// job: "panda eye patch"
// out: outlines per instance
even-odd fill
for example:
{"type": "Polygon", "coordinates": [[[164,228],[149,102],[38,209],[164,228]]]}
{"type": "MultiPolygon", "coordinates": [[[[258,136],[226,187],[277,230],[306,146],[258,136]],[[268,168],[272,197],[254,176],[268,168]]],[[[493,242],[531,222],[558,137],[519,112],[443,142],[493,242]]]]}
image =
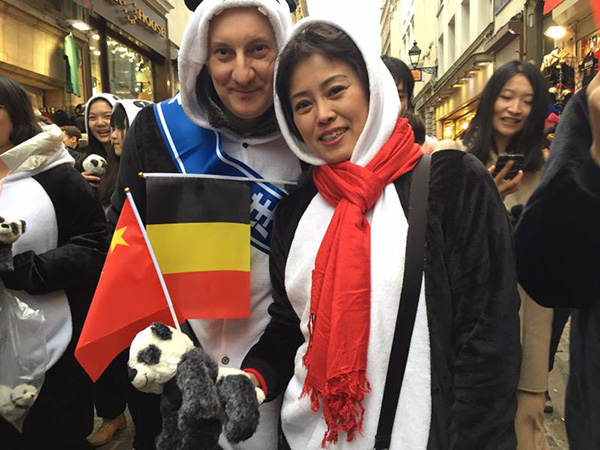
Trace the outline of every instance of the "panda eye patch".
{"type": "Polygon", "coordinates": [[[139,351],[137,355],[137,358],[139,362],[149,365],[156,365],[160,360],[161,354],[161,350],[155,345],[152,344],[144,349],[139,351]]]}

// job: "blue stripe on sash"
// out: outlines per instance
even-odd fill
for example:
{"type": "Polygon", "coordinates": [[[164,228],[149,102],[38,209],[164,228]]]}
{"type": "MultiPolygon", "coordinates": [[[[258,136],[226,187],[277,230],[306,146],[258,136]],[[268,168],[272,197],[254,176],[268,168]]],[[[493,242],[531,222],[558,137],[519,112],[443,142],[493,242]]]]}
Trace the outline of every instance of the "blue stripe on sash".
{"type": "MultiPolygon", "coordinates": [[[[263,179],[260,174],[242,162],[225,153],[222,147],[220,134],[215,131],[203,128],[192,122],[185,113],[182,107],[179,94],[171,99],[154,105],[155,116],[161,133],[177,169],[181,173],[206,174],[256,178],[263,179]]],[[[252,182],[251,217],[251,244],[256,248],[268,254],[270,250],[270,242],[274,209],[279,201],[288,194],[271,183],[263,182],[252,182]]]]}

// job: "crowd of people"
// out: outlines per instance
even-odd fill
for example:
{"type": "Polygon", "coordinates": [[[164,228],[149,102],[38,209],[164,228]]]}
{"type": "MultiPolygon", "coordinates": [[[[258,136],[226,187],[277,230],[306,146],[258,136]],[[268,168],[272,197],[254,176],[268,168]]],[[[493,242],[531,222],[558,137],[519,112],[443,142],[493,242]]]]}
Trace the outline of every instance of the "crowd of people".
{"type": "Polygon", "coordinates": [[[179,59],[180,93],[158,104],[99,93],[88,100],[82,120],[88,144],[81,145],[82,130],[76,126],[41,122],[21,85],[0,75],[0,214],[27,220],[27,231],[13,247],[14,270],[0,274],[4,287],[45,316],[44,330],[49,356],[44,385],[20,432],[0,417],[1,444],[9,449],[84,449],[104,445],[126,426],[125,409],[129,408],[135,430],[133,449],[154,450],[161,428],[160,395],[137,392],[127,379],[127,350],[117,357],[94,385],[73,355],[128,188],[144,221],[147,201],[143,172],[230,175],[232,170],[252,177],[254,189],[285,189],[266,180],[298,181],[263,213],[266,245],[250,246],[251,314],[247,319],[192,319],[182,329],[220,366],[242,370],[265,395],[257,431],[250,439],[234,445],[221,436],[218,448],[240,450],[390,449],[548,450],[543,423],[552,347],[553,308],[571,308],[573,320],[566,422],[571,450],[600,449],[598,370],[598,277],[596,273],[600,192],[600,76],[568,102],[545,160],[548,89],[538,68],[516,60],[498,68],[485,87],[475,116],[461,140],[437,140],[425,134],[425,126],[412,111],[414,79],[402,60],[369,53],[362,34],[335,18],[305,19],[292,28],[288,2],[271,0],[186,1],[194,12],[184,33],[179,59]],[[391,366],[401,368],[401,388],[387,445],[381,448],[379,429],[391,366]],[[414,272],[413,235],[423,235],[424,256],[414,272]],[[100,173],[85,166],[89,156],[103,157],[107,164],[100,173]],[[418,222],[412,198],[421,201],[426,220],[418,222]],[[420,198],[413,190],[425,172],[427,188],[420,198]],[[407,352],[402,362],[393,361],[396,346],[404,344],[407,352]],[[94,407],[103,424],[93,434],[94,407]],[[398,324],[410,323],[410,331],[398,335],[398,324]],[[408,293],[407,274],[417,279],[408,293]],[[411,316],[403,303],[415,305],[411,316]]]}

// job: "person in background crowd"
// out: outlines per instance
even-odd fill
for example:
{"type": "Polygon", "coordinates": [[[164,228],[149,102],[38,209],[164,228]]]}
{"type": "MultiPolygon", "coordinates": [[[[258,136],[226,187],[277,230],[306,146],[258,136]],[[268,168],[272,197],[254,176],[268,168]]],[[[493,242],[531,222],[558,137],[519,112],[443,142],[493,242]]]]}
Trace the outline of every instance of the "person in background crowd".
{"type": "Polygon", "coordinates": [[[78,128],[74,126],[69,125],[61,127],[63,134],[63,142],[67,150],[70,154],[75,160],[75,167],[80,167],[82,162],[86,155],[86,146],[81,146],[80,141],[82,134],[78,128]]]}
{"type": "Polygon", "coordinates": [[[43,115],[40,115],[36,117],[36,119],[38,123],[41,127],[53,125],[54,124],[52,120],[49,118],[43,115]]]}
{"type": "MultiPolygon", "coordinates": [[[[205,0],[196,9],[185,30],[178,61],[181,91],[175,98],[142,110],[128,132],[124,143],[118,180],[108,213],[111,224],[115,225],[125,199],[123,189],[129,186],[143,221],[146,216],[146,197],[145,180],[138,178],[138,172],[174,172],[228,174],[234,169],[239,175],[276,180],[296,180],[301,172],[300,164],[281,136],[273,108],[273,73],[278,52],[288,34],[291,24],[288,4],[281,0],[205,0]],[[212,140],[217,136],[219,145],[217,151],[212,140]],[[229,164],[222,163],[222,155],[226,155],[229,164]]],[[[205,351],[216,361],[226,367],[238,369],[249,348],[257,341],[268,322],[267,306],[272,302],[268,271],[268,250],[273,209],[280,199],[269,192],[286,193],[279,187],[266,182],[252,185],[258,196],[267,198],[271,209],[263,208],[251,231],[251,237],[265,246],[252,245],[250,262],[251,292],[251,315],[248,319],[228,320],[189,320],[189,326],[205,351]],[[267,234],[261,236],[259,225],[267,234]]],[[[261,406],[258,430],[253,437],[234,448],[238,449],[275,450],[278,445],[279,400],[261,406]]],[[[154,438],[161,430],[161,421],[158,409],[159,396],[139,393],[148,401],[143,411],[146,421],[136,428],[134,447],[138,450],[154,447],[154,438]]],[[[233,447],[222,437],[219,445],[226,450],[233,447]]],[[[251,211],[257,217],[258,209],[251,211]]]]}
{"type": "MultiPolygon", "coordinates": [[[[528,63],[513,61],[498,68],[485,86],[476,114],[465,133],[463,142],[469,152],[478,158],[493,174],[497,157],[503,153],[524,155],[523,169],[511,180],[503,180],[512,164],[508,164],[494,179],[506,207],[512,214],[514,223],[518,218],[519,212],[539,182],[544,161],[542,150],[544,142],[543,125],[548,103],[544,79],[537,68],[528,63]]],[[[523,289],[519,287],[521,299],[521,339],[523,355],[517,395],[518,403],[515,425],[519,450],[549,450],[545,434],[544,419],[545,394],[547,390],[548,372],[548,360],[552,319],[552,310],[538,306],[523,289]]]]}
{"type": "Polygon", "coordinates": [[[412,109],[412,101],[415,81],[409,68],[403,61],[397,58],[388,56],[382,56],[382,60],[392,75],[395,82],[399,97],[401,102],[400,117],[405,117],[407,110],[412,109]]]}
{"type": "Polygon", "coordinates": [[[422,120],[418,117],[411,111],[407,111],[404,117],[406,117],[413,131],[415,143],[419,144],[421,147],[425,143],[426,137],[426,133],[425,126],[422,120]]]}
{"type": "Polygon", "coordinates": [[[570,450],[600,449],[600,388],[598,382],[600,377],[600,280],[597,271],[600,252],[600,142],[600,75],[596,75],[590,84],[572,98],[562,114],[540,184],[527,203],[515,232],[519,280],[528,293],[541,305],[555,308],[572,307],[569,364],[569,377],[565,405],[565,417],[570,450]]]}
{"type": "MultiPolygon", "coordinates": [[[[267,402],[285,391],[282,413],[282,429],[291,450],[373,449],[402,286],[407,237],[410,185],[413,169],[422,156],[406,118],[399,118],[400,100],[389,93],[395,83],[382,62],[332,22],[306,19],[298,24],[279,58],[276,80],[276,113],[287,142],[297,156],[317,168],[277,207],[270,264],[274,303],[270,306],[271,322],[242,365],[256,375],[252,381],[267,392],[267,402]]],[[[520,355],[517,284],[510,225],[496,189],[487,172],[473,156],[457,150],[432,154],[423,282],[390,448],[506,450],[515,448],[514,419],[520,355]]]]}
{"type": "Polygon", "coordinates": [[[43,327],[49,358],[45,379],[39,395],[24,423],[22,434],[10,424],[0,417],[0,446],[5,449],[36,450],[44,448],[78,450],[90,448],[85,438],[93,428],[93,402],[91,381],[75,359],[74,350],[96,286],[109,243],[105,216],[91,189],[72,166],[73,160],[63,146],[61,130],[54,124],[42,130],[34,116],[30,101],[20,85],[0,74],[0,154],[11,155],[11,161],[23,154],[30,155],[3,180],[0,209],[3,213],[26,221],[26,233],[12,246],[14,271],[2,273],[3,289],[9,289],[22,301],[43,312],[45,319],[43,327]]]}
{"type": "Polygon", "coordinates": [[[74,109],[74,113],[75,115],[73,119],[73,125],[77,127],[82,133],[86,133],[86,122],[84,113],[85,109],[85,104],[81,103],[77,105],[76,105],[74,109]]]}
{"type": "MultiPolygon", "coordinates": [[[[111,135],[110,121],[114,104],[119,98],[115,95],[104,93],[93,95],[88,101],[85,108],[85,116],[86,132],[88,136],[88,144],[85,156],[96,154],[107,159],[111,149],[110,135],[111,135]]],[[[83,176],[93,189],[97,189],[100,183],[101,178],[88,171],[82,171],[83,176]]],[[[75,166],[81,171],[83,167],[75,166]]]]}
{"type": "MultiPolygon", "coordinates": [[[[115,359],[98,380],[94,386],[95,402],[97,416],[102,419],[102,424],[93,434],[88,437],[88,441],[95,446],[105,445],[112,440],[116,432],[126,428],[125,408],[134,389],[129,383],[127,372],[127,364],[128,352],[124,351],[115,359]]],[[[136,100],[118,100],[114,106],[110,120],[111,128],[111,139],[112,147],[108,154],[108,164],[104,175],[96,192],[102,206],[106,210],[110,204],[110,199],[114,191],[118,175],[124,140],[130,125],[142,108],[151,104],[151,102],[136,100]]]]}
{"type": "Polygon", "coordinates": [[[60,127],[72,125],[71,119],[65,111],[61,109],[57,109],[52,116],[52,120],[56,125],[60,127]]]}

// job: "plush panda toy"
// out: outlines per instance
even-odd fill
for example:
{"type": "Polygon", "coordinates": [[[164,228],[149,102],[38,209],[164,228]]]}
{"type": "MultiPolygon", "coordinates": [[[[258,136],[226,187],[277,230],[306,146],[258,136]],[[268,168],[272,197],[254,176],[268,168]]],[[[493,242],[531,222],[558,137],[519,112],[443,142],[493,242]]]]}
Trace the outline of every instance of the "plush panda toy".
{"type": "Polygon", "coordinates": [[[162,431],[156,440],[158,450],[180,450],[185,449],[208,450],[218,449],[219,436],[222,432],[227,440],[234,444],[248,439],[255,433],[259,417],[258,407],[264,399],[264,392],[254,386],[244,371],[220,368],[201,348],[195,347],[190,338],[180,331],[161,323],[155,323],[138,333],[131,344],[128,365],[129,378],[134,387],[143,392],[162,394],[160,408],[163,421],[162,431]]]}
{"type": "Polygon", "coordinates": [[[19,220],[7,219],[3,216],[0,216],[0,273],[9,273],[14,271],[12,249],[12,244],[17,241],[26,229],[26,224],[24,220],[19,220]]]}
{"type": "Polygon", "coordinates": [[[95,154],[91,154],[85,158],[82,164],[84,171],[90,172],[94,175],[101,177],[104,173],[107,166],[107,162],[105,158],[99,155],[95,154]]]}

